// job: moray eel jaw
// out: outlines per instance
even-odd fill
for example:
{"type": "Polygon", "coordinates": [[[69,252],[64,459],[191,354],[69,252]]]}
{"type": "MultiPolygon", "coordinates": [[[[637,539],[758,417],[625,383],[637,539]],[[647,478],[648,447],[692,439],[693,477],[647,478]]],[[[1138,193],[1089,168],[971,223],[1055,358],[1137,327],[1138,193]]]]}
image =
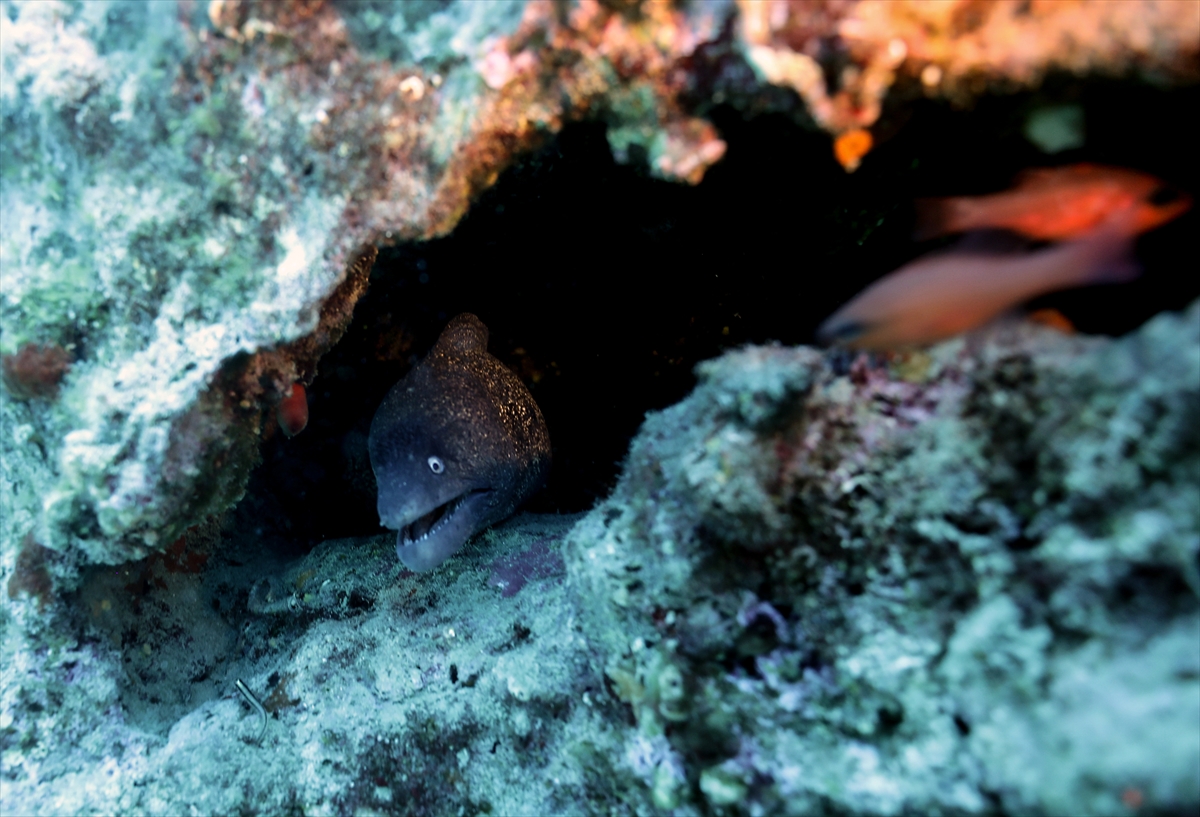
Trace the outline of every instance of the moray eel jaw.
{"type": "Polygon", "coordinates": [[[408,569],[418,572],[427,571],[437,566],[453,553],[478,529],[480,520],[488,515],[492,491],[487,488],[466,491],[412,519],[389,519],[386,526],[397,530],[397,555],[408,569]]]}

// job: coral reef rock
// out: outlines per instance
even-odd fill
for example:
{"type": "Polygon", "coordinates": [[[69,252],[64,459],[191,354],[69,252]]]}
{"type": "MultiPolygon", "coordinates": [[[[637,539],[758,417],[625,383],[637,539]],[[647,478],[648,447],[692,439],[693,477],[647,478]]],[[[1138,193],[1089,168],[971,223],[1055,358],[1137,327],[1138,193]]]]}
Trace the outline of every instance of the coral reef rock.
{"type": "MultiPolygon", "coordinates": [[[[607,814],[1192,813],[1200,806],[1200,303],[1113,341],[1006,323],[909,356],[887,358],[800,348],[748,347],[702,365],[693,395],[645,420],[614,493],[583,517],[523,515],[477,537],[437,572],[419,578],[396,563],[391,536],[330,540],[306,553],[255,526],[268,498],[243,495],[283,399],[313,385],[322,357],[346,333],[381,246],[445,236],[509,164],[576,119],[605,123],[612,155],[660,179],[697,184],[728,147],[707,116],[772,113],[834,133],[847,169],[887,137],[885,107],[937,96],[959,102],[1038,82],[1047,71],[1111,73],[1168,85],[1197,78],[1196,2],[1055,2],[447,0],[0,0],[0,584],[0,813],[607,814]]],[[[1059,114],[1040,144],[1066,150],[1082,138],[1078,116],[1059,114]]]]}
{"type": "Polygon", "coordinates": [[[1200,798],[1200,511],[1200,307],[1199,301],[1185,314],[1162,315],[1122,341],[1070,337],[1026,323],[1005,325],[892,361],[796,348],[751,347],[701,365],[702,385],[684,402],[649,418],[631,449],[617,490],[571,531],[566,549],[580,626],[636,724],[611,756],[615,773],[642,779],[646,803],[703,814],[729,807],[749,814],[1042,813],[1122,814],[1130,797],[1169,813],[1194,810],[1200,798]]]}
{"type": "Polygon", "coordinates": [[[793,88],[804,100],[816,121],[835,133],[871,126],[879,119],[885,95],[899,79],[915,80],[925,93],[965,101],[993,85],[1036,86],[1049,71],[1164,74],[1194,80],[1198,69],[1200,5],[1160,0],[1145,2],[1088,3],[1083,0],[948,0],[939,3],[922,0],[739,0],[741,41],[751,65],[768,82],[793,88]]]}
{"type": "MultiPolygon", "coordinates": [[[[2,194],[4,275],[0,284],[5,372],[29,369],[14,357],[29,344],[65,350],[73,362],[53,405],[4,402],[5,426],[21,430],[17,447],[5,436],[4,538],[13,547],[27,533],[78,562],[120,563],[166,548],[189,526],[235,502],[242,492],[264,427],[294,382],[311,383],[319,358],[344,331],[379,244],[445,234],[518,152],[536,146],[572,117],[610,117],[620,149],[641,139],[655,173],[696,182],[725,149],[710,124],[690,117],[677,102],[677,64],[719,33],[731,6],[648,4],[640,14],[584,2],[563,17],[561,3],[502,0],[484,3],[186,2],[14,2],[0,13],[3,71],[0,99],[6,172],[2,194]]],[[[15,395],[37,389],[29,382],[8,388],[15,395]]]]}
{"type": "Polygon", "coordinates": [[[390,536],[327,542],[291,563],[260,550],[254,531],[213,525],[189,532],[187,546],[123,572],[98,566],[84,573],[73,607],[85,622],[40,629],[39,572],[48,557],[33,542],[22,562],[29,575],[8,607],[1,723],[5,813],[140,812],[399,813],[559,813],[674,814],[1125,813],[1136,802],[1162,813],[1187,813],[1200,805],[1200,580],[1200,502],[1200,307],[1163,315],[1120,341],[1066,335],[1027,323],[992,328],[917,354],[891,359],[801,348],[747,347],[701,366],[702,383],[683,403],[647,417],[612,496],[583,517],[524,515],[479,537],[439,571],[413,575],[396,562],[390,536]],[[241,678],[269,713],[264,736],[258,715],[234,690],[241,678]]]}
{"type": "Polygon", "coordinates": [[[790,107],[837,133],[870,125],[895,77],[919,74],[927,93],[969,97],[996,83],[1033,84],[1046,69],[1140,71],[1169,79],[1195,76],[1195,3],[766,2],[652,3],[541,0],[443,3],[218,0],[193,2],[6,0],[0,19],[3,71],[0,95],[5,169],[0,353],[15,372],[22,348],[60,349],[71,365],[60,386],[5,379],[9,395],[57,391],[57,401],[3,408],[22,444],[4,439],[16,492],[3,491],[4,539],[12,548],[27,533],[78,562],[120,563],[166,547],[187,527],[237,501],[275,407],[296,383],[311,384],[319,358],[345,330],[378,244],[445,234],[518,153],[536,146],[572,118],[604,119],[615,157],[641,156],[655,175],[696,183],[726,149],[704,114],[721,101],[749,110],[790,107]],[[763,80],[797,89],[804,103],[766,95],[763,80]]]}

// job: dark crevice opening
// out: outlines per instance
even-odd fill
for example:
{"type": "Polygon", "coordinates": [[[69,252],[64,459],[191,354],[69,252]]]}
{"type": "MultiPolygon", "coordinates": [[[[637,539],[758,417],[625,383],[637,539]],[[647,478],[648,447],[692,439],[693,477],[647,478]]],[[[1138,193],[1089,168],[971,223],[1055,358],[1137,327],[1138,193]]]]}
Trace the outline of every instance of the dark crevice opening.
{"type": "MultiPolygon", "coordinates": [[[[463,310],[476,313],[490,329],[490,351],[522,376],[547,417],[555,460],[547,485],[526,507],[535,512],[585,511],[612,489],[625,453],[645,414],[680,401],[694,387],[694,364],[746,343],[808,343],[821,320],[870,282],[932,247],[911,241],[913,197],[1002,190],[1020,169],[1091,160],[1141,169],[1196,195],[1198,88],[1157,91],[1135,83],[1052,77],[1039,92],[986,98],[966,112],[936,101],[915,101],[904,124],[875,149],[855,174],[847,174],[833,161],[829,138],[776,113],[747,120],[727,105],[708,111],[729,145],[726,156],[695,188],[652,179],[644,163],[615,164],[601,122],[571,123],[547,147],[516,162],[477,202],[449,237],[383,248],[349,331],[322,360],[309,392],[310,425],[293,440],[277,434],[265,442],[242,509],[248,521],[308,547],[326,539],[380,532],[365,442],[373,413],[388,389],[429,349],[447,320],[463,310]],[[1033,107],[1067,100],[1083,105],[1087,124],[1087,146],[1048,158],[1024,139],[1020,125],[1033,107]]],[[[1036,306],[1056,306],[1084,332],[1128,332],[1162,309],[1180,309],[1200,293],[1200,282],[1189,273],[1198,214],[1194,211],[1137,242],[1145,275],[1135,283],[1076,291],[1040,299],[1036,306]]]]}

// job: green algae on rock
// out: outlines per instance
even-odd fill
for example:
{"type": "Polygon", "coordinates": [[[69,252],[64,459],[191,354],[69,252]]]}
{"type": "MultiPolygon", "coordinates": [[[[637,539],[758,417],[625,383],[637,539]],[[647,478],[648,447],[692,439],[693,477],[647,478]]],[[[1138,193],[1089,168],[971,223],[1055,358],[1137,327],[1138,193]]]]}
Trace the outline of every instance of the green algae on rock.
{"type": "MultiPolygon", "coordinates": [[[[689,692],[687,716],[648,745],[644,727],[627,735],[624,771],[644,780],[645,803],[662,803],[662,762],[689,781],[670,795],[746,813],[965,811],[1114,813],[1129,786],[1167,810],[1200,803],[1194,769],[1200,757],[1200,733],[1176,727],[1200,717],[1200,587],[1197,583],[1200,530],[1196,477],[1200,461],[1200,306],[1197,302],[1183,315],[1163,315],[1123,341],[1070,337],[1021,325],[1000,327],[941,345],[924,357],[920,383],[899,378],[882,359],[771,347],[748,348],[701,366],[702,383],[687,401],[648,418],[613,494],[571,532],[567,552],[583,633],[613,667],[633,665],[647,652],[665,651],[689,692]]],[[[625,670],[608,671],[642,726],[641,698],[625,670]]]]}
{"type": "MultiPolygon", "coordinates": [[[[0,390],[0,665],[0,812],[559,813],[586,809],[617,814],[955,811],[973,813],[1195,811],[1200,736],[1178,726],[1198,721],[1198,305],[1113,342],[1010,327],[983,332],[894,363],[805,349],[752,347],[704,364],[693,396],[646,421],[615,494],[584,519],[524,517],[482,535],[445,571],[423,580],[401,573],[384,540],[335,540],[286,564],[252,525],[193,524],[237,500],[275,404],[294,382],[309,383],[365,288],[375,244],[444,234],[511,158],[577,116],[605,119],[614,151],[631,160],[645,147],[651,174],[695,181],[724,148],[698,114],[727,92],[743,102],[755,92],[720,24],[729,4],[28,2],[0,1],[1,355],[59,347],[44,393],[20,401],[0,390]],[[247,744],[259,726],[234,689],[240,678],[273,710],[262,751],[247,744]]],[[[1174,65],[1191,47],[1147,58],[1174,65]]],[[[775,107],[804,118],[791,97],[775,107]]]]}
{"type": "Polygon", "coordinates": [[[54,406],[6,406],[6,424],[37,430],[38,451],[12,450],[8,461],[32,490],[5,497],[9,548],[32,529],[40,542],[81,562],[120,563],[164,548],[189,526],[230,506],[242,493],[266,417],[294,382],[310,382],[319,357],[343,331],[365,282],[364,260],[377,244],[445,234],[515,155],[557,130],[567,118],[610,107],[614,126],[633,115],[651,138],[670,125],[668,158],[654,172],[695,181],[721,153],[711,127],[692,124],[677,104],[658,104],[677,92],[666,75],[703,40],[719,31],[721,8],[667,9],[629,20],[604,7],[565,21],[549,5],[511,2],[457,4],[38,2],[5,1],[1,15],[4,69],[0,97],[4,153],[3,210],[0,355],[12,355],[28,343],[61,346],[76,360],[54,406]],[[635,50],[641,73],[612,68],[635,50]],[[628,97],[648,102],[635,109],[607,102],[628,97]]]}
{"type": "Polygon", "coordinates": [[[679,405],[648,416],[612,496],[583,518],[524,515],[483,535],[443,569],[423,577],[400,570],[387,537],[329,542],[290,564],[261,553],[255,532],[213,528],[199,535],[224,544],[203,574],[148,572],[142,594],[121,592],[133,576],[93,567],[84,577],[79,597],[102,640],[86,643],[50,639],[25,619],[33,605],[12,607],[3,646],[30,674],[2,688],[3,798],[31,814],[82,810],[85,796],[119,811],[292,811],[344,813],[402,805],[410,813],[559,813],[579,808],[625,814],[674,813],[1119,813],[1130,796],[1167,813],[1196,807],[1200,734],[1179,726],[1200,717],[1200,598],[1194,585],[1200,538],[1195,475],[1200,459],[1200,301],[1183,314],[1164,314],[1124,340],[1071,337],[1028,325],[1004,326],[952,341],[908,361],[776,347],[748,347],[702,365],[702,384],[679,405]],[[545,571],[512,594],[492,581],[497,567],[536,548],[565,555],[566,574],[545,571]],[[232,689],[240,677],[273,708],[261,753],[245,761],[257,723],[232,689]],[[35,642],[49,658],[29,662],[35,642]]]}

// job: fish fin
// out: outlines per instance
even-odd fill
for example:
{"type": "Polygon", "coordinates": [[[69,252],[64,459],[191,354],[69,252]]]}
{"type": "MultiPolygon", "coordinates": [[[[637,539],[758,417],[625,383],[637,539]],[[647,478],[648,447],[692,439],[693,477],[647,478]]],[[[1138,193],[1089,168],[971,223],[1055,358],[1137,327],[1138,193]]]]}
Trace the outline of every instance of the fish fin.
{"type": "Polygon", "coordinates": [[[1133,240],[1128,229],[1128,223],[1137,216],[1133,207],[1119,212],[1089,236],[1079,240],[1078,245],[1087,252],[1082,260],[1086,268],[1080,277],[1080,284],[1109,284],[1130,282],[1140,276],[1142,269],[1133,252],[1133,240]]]}
{"type": "Polygon", "coordinates": [[[1108,168],[1102,165],[1084,162],[1064,166],[1032,167],[1021,170],[1014,178],[1012,187],[1016,189],[1060,184],[1067,180],[1082,178],[1104,173],[1108,168]]]}
{"type": "Polygon", "coordinates": [[[1063,334],[1076,334],[1077,330],[1074,324],[1060,310],[1053,308],[1041,308],[1026,315],[1026,320],[1031,323],[1055,330],[1063,334]]]}
{"type": "Polygon", "coordinates": [[[1031,249],[1032,242],[1019,234],[1006,229],[982,229],[967,231],[960,240],[953,245],[953,250],[960,253],[976,255],[1007,255],[1025,252],[1031,249]]]}
{"type": "Polygon", "coordinates": [[[1126,283],[1136,279],[1142,274],[1142,267],[1128,248],[1114,256],[1098,260],[1091,268],[1085,280],[1089,284],[1105,284],[1126,283]]]}
{"type": "Polygon", "coordinates": [[[952,197],[948,198],[923,198],[915,200],[916,218],[913,236],[915,241],[922,241],[961,231],[962,227],[958,223],[961,216],[962,199],[952,197]]]}
{"type": "Polygon", "coordinates": [[[821,346],[829,346],[847,343],[865,334],[870,327],[865,323],[854,320],[837,320],[835,316],[823,322],[816,332],[816,339],[821,346]]]}
{"type": "MultiPolygon", "coordinates": [[[[1063,174],[1063,167],[1031,167],[1019,171],[1014,178],[1012,187],[1017,188],[1032,186],[1036,186],[1043,183],[1057,181],[1063,174]]],[[[1077,165],[1073,168],[1085,167],[1082,165],[1077,165]]]]}
{"type": "Polygon", "coordinates": [[[1116,210],[1087,240],[1096,246],[1095,263],[1089,280],[1099,283],[1122,283],[1134,280],[1141,275],[1142,268],[1134,255],[1134,237],[1137,231],[1133,227],[1137,224],[1139,209],[1136,205],[1116,210]]]}

